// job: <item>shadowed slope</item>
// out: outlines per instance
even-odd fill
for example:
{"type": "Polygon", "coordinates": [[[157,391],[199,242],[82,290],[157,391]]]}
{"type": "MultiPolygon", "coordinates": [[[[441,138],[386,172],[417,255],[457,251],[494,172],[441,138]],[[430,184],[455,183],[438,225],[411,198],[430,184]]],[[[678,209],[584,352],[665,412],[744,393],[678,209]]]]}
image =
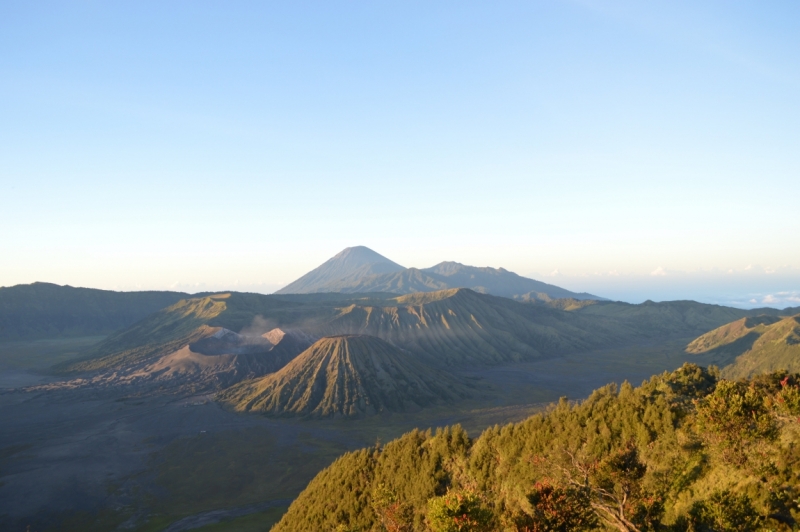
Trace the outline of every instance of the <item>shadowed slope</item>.
{"type": "Polygon", "coordinates": [[[278,372],[254,381],[243,382],[218,394],[219,400],[239,411],[253,411],[279,415],[300,415],[318,417],[336,416],[357,417],[387,412],[413,411],[436,402],[449,402],[468,395],[467,389],[452,378],[424,364],[409,353],[403,351],[378,338],[360,335],[347,335],[321,339],[278,372]]]}
{"type": "Polygon", "coordinates": [[[127,327],[148,315],[175,303],[188,295],[183,293],[151,291],[135,292],[122,292],[65,286],[38,282],[31,284],[0,288],[0,341],[102,335],[127,327]]]}
{"type": "Polygon", "coordinates": [[[627,325],[643,334],[654,338],[665,337],[691,337],[699,335],[738,319],[768,313],[777,315],[782,312],[775,309],[746,310],[716,305],[699,303],[694,301],[678,301],[660,302],[647,301],[641,304],[631,304],[619,302],[600,302],[570,311],[581,316],[600,316],[612,319],[618,323],[627,325]]]}
{"type": "Polygon", "coordinates": [[[295,294],[319,292],[338,292],[337,286],[350,284],[353,280],[375,275],[402,271],[404,268],[379,254],[364,246],[347,248],[321,265],[275,293],[278,294],[295,294]]]}

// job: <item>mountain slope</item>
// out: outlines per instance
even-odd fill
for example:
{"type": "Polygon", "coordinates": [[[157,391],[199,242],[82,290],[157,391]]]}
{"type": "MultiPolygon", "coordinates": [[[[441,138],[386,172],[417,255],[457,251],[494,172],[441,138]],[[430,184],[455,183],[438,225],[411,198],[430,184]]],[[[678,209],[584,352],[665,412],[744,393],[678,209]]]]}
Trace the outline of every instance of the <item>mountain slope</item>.
{"type": "Polygon", "coordinates": [[[392,273],[404,270],[404,268],[383,256],[364,246],[357,246],[347,248],[321,265],[275,293],[278,294],[296,294],[320,292],[339,292],[338,286],[350,284],[353,280],[380,274],[392,273]]]}
{"type": "Polygon", "coordinates": [[[411,268],[406,269],[365,247],[360,246],[346,249],[317,268],[277,292],[279,294],[325,292],[357,293],[384,292],[399,294],[434,291],[453,288],[468,288],[478,292],[523,300],[545,300],[564,298],[583,299],[604,299],[585,293],[575,293],[556,286],[523,277],[502,268],[478,267],[466,266],[456,262],[443,262],[432,267],[423,269],[411,268]]]}
{"type": "MultiPolygon", "coordinates": [[[[576,314],[587,317],[592,316],[609,318],[620,324],[624,324],[638,331],[642,334],[654,338],[670,336],[674,338],[698,336],[732,321],[745,317],[754,316],[757,311],[700,303],[693,301],[673,301],[659,302],[647,301],[641,304],[631,304],[619,302],[601,302],[572,310],[576,314]]],[[[773,314],[778,315],[781,311],[769,309],[773,314]]],[[[765,309],[759,309],[760,314],[765,309]]]]}
{"type": "Polygon", "coordinates": [[[586,299],[601,300],[602,298],[585,293],[575,293],[560,287],[520,276],[503,268],[479,267],[468,266],[455,262],[442,262],[430,268],[420,270],[451,288],[458,287],[469,288],[478,292],[516,299],[543,299],[543,295],[550,299],[570,298],[579,300],[586,299]]]}
{"type": "Polygon", "coordinates": [[[699,337],[687,346],[687,352],[694,354],[706,354],[717,355],[723,364],[730,363],[721,371],[724,377],[733,379],[751,377],[767,372],[786,370],[793,372],[800,370],[800,315],[789,317],[762,316],[751,318],[744,318],[725,325],[699,337]]]}
{"type": "Polygon", "coordinates": [[[188,295],[183,293],[150,291],[136,292],[122,292],[65,286],[38,282],[31,284],[0,288],[0,341],[103,335],[127,327],[150,314],[175,303],[188,295]]]}
{"type": "Polygon", "coordinates": [[[246,334],[260,334],[277,326],[286,329],[301,329],[307,333],[319,337],[314,331],[320,327],[314,325],[336,316],[336,307],[349,305],[356,301],[375,304],[387,300],[373,297],[334,295],[299,295],[281,296],[237,293],[233,292],[182,300],[143,319],[129,327],[110,336],[86,354],[84,358],[61,366],[60,370],[68,372],[93,371],[120,369],[146,361],[154,361],[208,336],[208,328],[223,328],[233,331],[252,331],[246,334]]]}
{"type": "Polygon", "coordinates": [[[489,364],[537,359],[617,343],[636,333],[626,328],[617,328],[605,319],[586,320],[574,314],[546,307],[520,303],[504,298],[477,293],[467,289],[452,289],[435,292],[419,293],[397,297],[388,305],[377,307],[354,304],[340,309],[338,315],[320,326],[320,335],[365,334],[376,336],[421,355],[438,364],[474,363],[489,364]]]}
{"type": "Polygon", "coordinates": [[[139,364],[131,364],[98,379],[111,384],[155,384],[172,389],[190,387],[194,392],[228,386],[245,379],[256,378],[279,370],[313,343],[313,339],[302,333],[277,329],[260,336],[243,336],[227,329],[202,326],[203,336],[197,340],[155,360],[149,360],[139,364]]]}
{"type": "Polygon", "coordinates": [[[635,389],[629,384],[604,386],[579,403],[563,400],[550,409],[520,422],[487,428],[479,437],[470,438],[459,425],[424,432],[416,429],[392,441],[345,454],[319,473],[292,503],[273,532],[295,532],[339,530],[559,530],[684,530],[797,530],[800,520],[798,509],[800,458],[796,448],[799,407],[782,399],[797,393],[800,374],[787,377],[782,385],[776,375],[743,383],[719,382],[713,373],[689,363],[673,372],[655,376],[635,389]]]}
{"type": "Polygon", "coordinates": [[[420,356],[435,364],[492,364],[536,359],[589,350],[676,338],[695,337],[731,321],[746,316],[749,311],[689,302],[646,303],[641,305],[601,302],[585,305],[568,305],[569,312],[550,303],[531,304],[474,292],[465,288],[390,297],[386,295],[344,294],[268,295],[228,293],[180,301],[107,338],[83,359],[63,368],[68,371],[108,371],[159,359],[203,338],[209,333],[204,327],[222,327],[236,332],[247,329],[257,322],[270,322],[258,334],[274,327],[297,329],[315,337],[349,334],[365,334],[378,337],[420,356]]]}
{"type": "Polygon", "coordinates": [[[452,378],[419,361],[413,356],[378,338],[360,334],[322,338],[278,372],[254,381],[243,382],[218,394],[218,399],[236,410],[268,413],[274,415],[297,415],[317,417],[339,416],[354,417],[390,412],[412,411],[437,402],[449,402],[468,395],[467,389],[452,378]]]}
{"type": "Polygon", "coordinates": [[[409,268],[401,271],[383,274],[352,278],[346,281],[329,285],[341,293],[377,293],[406,294],[420,292],[429,292],[451,288],[447,283],[436,279],[416,268],[409,268]]]}

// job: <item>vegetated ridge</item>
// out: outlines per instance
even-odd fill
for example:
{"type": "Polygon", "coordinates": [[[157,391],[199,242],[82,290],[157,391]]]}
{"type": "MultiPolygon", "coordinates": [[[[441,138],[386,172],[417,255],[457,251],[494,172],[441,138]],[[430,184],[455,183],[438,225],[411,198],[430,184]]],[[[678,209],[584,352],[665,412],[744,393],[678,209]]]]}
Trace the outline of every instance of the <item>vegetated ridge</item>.
{"type": "Polygon", "coordinates": [[[344,335],[322,338],[279,371],[256,380],[242,382],[218,394],[218,400],[239,411],[249,411],[280,415],[296,415],[312,417],[359,417],[385,413],[413,411],[438,402],[451,402],[469,395],[468,389],[450,376],[420,361],[414,356],[378,338],[364,335],[344,335]]]}
{"type": "Polygon", "coordinates": [[[574,404],[563,398],[552,410],[518,423],[489,428],[474,441],[458,426],[424,432],[416,430],[386,444],[345,454],[315,477],[293,503],[273,531],[346,530],[511,531],[567,531],[616,530],[626,532],[650,530],[713,531],[795,530],[800,522],[800,458],[796,443],[800,437],[800,374],[769,374],[743,382],[720,380],[716,373],[688,363],[678,370],[651,378],[640,387],[608,385],[595,391],[587,400],[574,404]]]}
{"type": "Polygon", "coordinates": [[[687,346],[686,351],[693,354],[715,355],[722,360],[720,365],[724,365],[722,375],[728,378],[737,378],[750,377],[766,372],[781,370],[800,371],[800,314],[791,317],[763,316],[743,318],[715,329],[697,338],[687,346]]]}
{"type": "Polygon", "coordinates": [[[548,300],[562,298],[603,300],[603,298],[586,293],[575,293],[556,286],[523,277],[502,268],[478,267],[468,266],[455,262],[443,262],[432,267],[423,269],[411,268],[406,269],[364,246],[347,248],[315,269],[278,291],[277,294],[328,292],[350,293],[385,292],[400,294],[435,291],[454,288],[468,288],[478,292],[522,300],[548,300]]]}
{"type": "Polygon", "coordinates": [[[37,282],[32,284],[0,288],[0,341],[105,335],[129,326],[150,314],[175,303],[179,300],[188,297],[186,293],[157,291],[123,292],[64,286],[48,283],[37,282]]]}

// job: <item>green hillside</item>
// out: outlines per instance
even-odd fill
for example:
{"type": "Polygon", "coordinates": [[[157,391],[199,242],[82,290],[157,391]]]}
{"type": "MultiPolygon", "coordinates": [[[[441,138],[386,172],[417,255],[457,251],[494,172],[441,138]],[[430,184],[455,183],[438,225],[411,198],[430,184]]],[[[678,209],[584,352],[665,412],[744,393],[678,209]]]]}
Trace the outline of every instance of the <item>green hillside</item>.
{"type": "Polygon", "coordinates": [[[586,400],[575,405],[563,400],[548,412],[518,423],[490,428],[473,441],[459,426],[424,432],[416,430],[386,444],[345,454],[314,478],[272,530],[278,532],[318,530],[363,531],[578,531],[583,530],[652,531],[791,531],[800,524],[800,454],[796,448],[800,437],[800,375],[775,374],[746,382],[723,381],[702,368],[688,364],[676,371],[654,377],[638,388],[610,385],[597,390],[586,400]]]}
{"type": "Polygon", "coordinates": [[[151,291],[137,292],[120,292],[65,286],[39,282],[31,284],[0,288],[0,341],[9,341],[31,339],[60,338],[105,335],[129,326],[150,314],[173,304],[188,296],[184,293],[151,291]]]}
{"type": "Polygon", "coordinates": [[[781,319],[770,317],[758,319],[740,320],[702,336],[690,344],[686,351],[693,349],[697,352],[725,352],[733,361],[723,369],[722,374],[728,378],[742,378],[779,370],[800,371],[800,315],[781,319]]]}
{"type": "Polygon", "coordinates": [[[256,380],[243,382],[218,394],[218,400],[236,410],[259,412],[275,415],[297,415],[315,417],[359,417],[385,413],[413,411],[438,402],[451,402],[469,395],[467,388],[448,375],[425,364],[409,353],[405,352],[378,338],[361,335],[323,337],[279,371],[256,380]]]}

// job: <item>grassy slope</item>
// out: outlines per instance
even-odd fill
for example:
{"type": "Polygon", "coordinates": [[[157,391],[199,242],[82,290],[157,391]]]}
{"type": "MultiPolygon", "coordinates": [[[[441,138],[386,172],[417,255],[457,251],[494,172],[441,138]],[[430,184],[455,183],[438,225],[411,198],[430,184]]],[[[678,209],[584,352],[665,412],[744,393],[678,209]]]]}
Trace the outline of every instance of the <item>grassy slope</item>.
{"type": "MultiPolygon", "coordinates": [[[[741,353],[732,364],[724,368],[722,373],[725,377],[732,378],[750,377],[766,372],[781,370],[795,372],[800,370],[800,315],[784,318],[772,324],[753,328],[744,338],[756,336],[750,347],[741,353]]],[[[746,343],[740,345],[740,347],[747,347],[746,343]]],[[[729,345],[737,345],[736,341],[729,345]]]]}

